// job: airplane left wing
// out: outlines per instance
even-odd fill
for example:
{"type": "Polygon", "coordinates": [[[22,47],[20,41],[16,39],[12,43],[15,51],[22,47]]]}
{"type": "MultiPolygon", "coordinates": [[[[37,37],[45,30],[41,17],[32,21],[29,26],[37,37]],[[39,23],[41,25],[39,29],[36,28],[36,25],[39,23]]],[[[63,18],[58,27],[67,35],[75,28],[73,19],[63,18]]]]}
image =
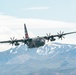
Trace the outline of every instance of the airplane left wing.
{"type": "Polygon", "coordinates": [[[55,37],[57,37],[62,40],[62,38],[66,38],[63,36],[70,34],[76,33],[76,32],[72,32],[66,33],[59,31],[61,32],[56,34],[58,35],[49,35],[42,37],[45,39],[49,41],[50,40],[51,41],[55,41],[56,40],[55,37]]]}

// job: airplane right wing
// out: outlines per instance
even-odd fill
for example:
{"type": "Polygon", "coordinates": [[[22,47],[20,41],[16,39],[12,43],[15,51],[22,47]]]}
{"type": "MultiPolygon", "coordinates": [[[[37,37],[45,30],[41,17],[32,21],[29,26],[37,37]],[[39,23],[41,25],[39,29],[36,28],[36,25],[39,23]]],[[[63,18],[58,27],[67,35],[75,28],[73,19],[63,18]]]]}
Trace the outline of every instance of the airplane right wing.
{"type": "Polygon", "coordinates": [[[20,40],[14,39],[16,40],[12,39],[14,40],[2,41],[0,41],[0,43],[9,43],[13,45],[14,44],[16,46],[20,45],[19,44],[19,42],[21,42],[25,44],[28,42],[26,41],[31,41],[33,39],[18,39],[20,40]]]}

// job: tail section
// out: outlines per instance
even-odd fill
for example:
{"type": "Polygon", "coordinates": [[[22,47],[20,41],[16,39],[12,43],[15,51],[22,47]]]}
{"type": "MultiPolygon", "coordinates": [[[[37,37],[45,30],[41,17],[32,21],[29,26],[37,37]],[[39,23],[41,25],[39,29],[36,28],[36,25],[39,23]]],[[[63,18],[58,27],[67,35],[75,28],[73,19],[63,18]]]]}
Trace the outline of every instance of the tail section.
{"type": "Polygon", "coordinates": [[[25,36],[25,38],[29,38],[26,26],[26,24],[24,24],[25,36]]]}

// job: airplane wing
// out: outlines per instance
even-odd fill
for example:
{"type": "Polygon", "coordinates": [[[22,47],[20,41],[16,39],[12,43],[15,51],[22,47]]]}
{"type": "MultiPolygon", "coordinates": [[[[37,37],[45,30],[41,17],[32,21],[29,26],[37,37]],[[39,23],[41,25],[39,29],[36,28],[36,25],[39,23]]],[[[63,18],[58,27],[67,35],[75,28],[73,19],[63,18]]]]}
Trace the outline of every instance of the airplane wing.
{"type": "Polygon", "coordinates": [[[23,42],[23,40],[10,40],[8,41],[0,41],[0,43],[10,43],[19,42],[23,42]]]}
{"type": "Polygon", "coordinates": [[[16,46],[20,45],[19,44],[19,42],[21,42],[25,44],[28,42],[26,41],[31,41],[33,39],[19,39],[21,40],[14,39],[16,40],[12,39],[8,41],[0,41],[0,43],[9,43],[13,45],[14,44],[16,46]]]}
{"type": "Polygon", "coordinates": [[[58,35],[49,35],[42,37],[45,39],[49,41],[50,40],[51,41],[55,41],[55,37],[57,37],[62,40],[62,38],[66,38],[63,36],[70,34],[76,33],[76,32],[72,32],[66,33],[59,31],[61,32],[56,34],[58,35]]]}

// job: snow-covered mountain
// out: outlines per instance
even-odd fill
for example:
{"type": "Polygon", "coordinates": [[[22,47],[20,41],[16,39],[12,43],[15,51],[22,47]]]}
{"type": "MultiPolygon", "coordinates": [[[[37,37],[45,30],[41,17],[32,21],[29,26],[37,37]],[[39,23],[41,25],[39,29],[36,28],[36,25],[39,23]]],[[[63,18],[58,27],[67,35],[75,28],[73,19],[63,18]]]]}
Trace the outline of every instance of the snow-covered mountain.
{"type": "Polygon", "coordinates": [[[6,51],[2,52],[0,52],[0,75],[76,75],[76,45],[70,44],[53,43],[52,43],[50,44],[45,44],[45,46],[38,48],[28,49],[26,45],[21,45],[18,47],[12,48],[6,51]]]}

